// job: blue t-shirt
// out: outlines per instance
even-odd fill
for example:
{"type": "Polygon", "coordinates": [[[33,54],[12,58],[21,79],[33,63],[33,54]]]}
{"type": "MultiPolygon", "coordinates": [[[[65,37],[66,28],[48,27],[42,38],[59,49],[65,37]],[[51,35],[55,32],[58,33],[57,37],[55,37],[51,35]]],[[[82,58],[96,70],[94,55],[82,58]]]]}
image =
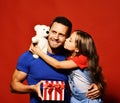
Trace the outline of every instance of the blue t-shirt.
{"type": "MultiPolygon", "coordinates": [[[[68,83],[68,79],[67,74],[65,70],[57,70],[52,67],[45,62],[45,61],[40,58],[37,59],[33,57],[33,55],[30,51],[26,51],[26,52],[22,54],[18,61],[17,66],[16,68],[21,71],[25,72],[27,74],[27,78],[26,78],[29,85],[35,84],[39,82],[41,80],[59,80],[63,81],[67,84],[68,83]]],[[[45,102],[40,102],[40,100],[37,95],[36,93],[31,93],[30,96],[30,103],[43,103],[45,102]]],[[[46,53],[50,56],[56,59],[61,61],[65,59],[65,56],[61,54],[54,54],[46,53]]],[[[68,98],[66,98],[67,97],[69,96],[67,95],[66,94],[65,92],[65,96],[66,99],[64,100],[67,101],[63,103],[68,103],[67,99],[70,99],[68,98]]],[[[66,89],[65,91],[67,92],[66,89]]]]}

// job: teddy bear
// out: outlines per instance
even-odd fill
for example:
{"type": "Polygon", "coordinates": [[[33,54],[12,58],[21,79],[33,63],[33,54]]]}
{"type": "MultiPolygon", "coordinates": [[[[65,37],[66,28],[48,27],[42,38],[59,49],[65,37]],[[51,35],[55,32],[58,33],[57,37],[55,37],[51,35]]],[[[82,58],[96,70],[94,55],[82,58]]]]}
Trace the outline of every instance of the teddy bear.
{"type": "MultiPolygon", "coordinates": [[[[48,40],[47,39],[49,32],[50,27],[46,25],[41,25],[39,24],[34,26],[34,30],[36,31],[36,35],[33,37],[32,38],[32,42],[35,46],[37,44],[41,49],[44,53],[47,53],[48,40]]],[[[34,59],[35,58],[39,58],[39,56],[35,54],[33,54],[34,59]]]]}

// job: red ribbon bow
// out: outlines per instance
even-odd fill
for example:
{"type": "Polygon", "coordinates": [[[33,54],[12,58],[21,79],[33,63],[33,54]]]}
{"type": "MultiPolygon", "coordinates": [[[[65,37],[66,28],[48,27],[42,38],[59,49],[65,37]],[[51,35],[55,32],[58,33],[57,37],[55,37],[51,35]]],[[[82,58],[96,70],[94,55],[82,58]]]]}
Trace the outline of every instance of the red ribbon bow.
{"type": "Polygon", "coordinates": [[[50,83],[46,83],[44,86],[45,89],[49,89],[48,92],[50,95],[55,88],[55,92],[56,90],[60,95],[62,93],[62,89],[64,89],[64,84],[60,84],[56,83],[57,84],[50,83]]]}

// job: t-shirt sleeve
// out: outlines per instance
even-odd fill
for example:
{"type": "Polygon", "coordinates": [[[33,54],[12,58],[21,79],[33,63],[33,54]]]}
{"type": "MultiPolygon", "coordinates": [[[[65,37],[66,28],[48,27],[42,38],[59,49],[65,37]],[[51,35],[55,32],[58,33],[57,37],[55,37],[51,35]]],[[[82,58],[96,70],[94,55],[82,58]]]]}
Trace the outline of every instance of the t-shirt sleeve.
{"type": "Polygon", "coordinates": [[[17,69],[26,73],[30,72],[29,71],[29,61],[30,63],[29,58],[29,54],[30,56],[29,52],[27,52],[23,53],[19,58],[16,66],[17,69]]]}
{"type": "Polygon", "coordinates": [[[69,58],[69,59],[74,61],[79,67],[79,68],[83,69],[87,67],[88,65],[88,60],[86,56],[80,55],[81,56],[76,56],[72,58],[69,58]]]}

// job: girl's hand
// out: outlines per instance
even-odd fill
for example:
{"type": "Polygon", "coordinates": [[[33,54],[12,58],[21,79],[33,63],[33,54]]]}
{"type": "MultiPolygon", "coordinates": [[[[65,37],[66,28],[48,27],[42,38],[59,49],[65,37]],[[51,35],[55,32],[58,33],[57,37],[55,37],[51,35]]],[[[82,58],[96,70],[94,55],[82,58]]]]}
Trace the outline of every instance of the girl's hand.
{"type": "Polygon", "coordinates": [[[34,54],[39,55],[40,50],[41,51],[39,47],[37,46],[39,45],[35,45],[35,46],[31,43],[29,50],[34,54]]]}

